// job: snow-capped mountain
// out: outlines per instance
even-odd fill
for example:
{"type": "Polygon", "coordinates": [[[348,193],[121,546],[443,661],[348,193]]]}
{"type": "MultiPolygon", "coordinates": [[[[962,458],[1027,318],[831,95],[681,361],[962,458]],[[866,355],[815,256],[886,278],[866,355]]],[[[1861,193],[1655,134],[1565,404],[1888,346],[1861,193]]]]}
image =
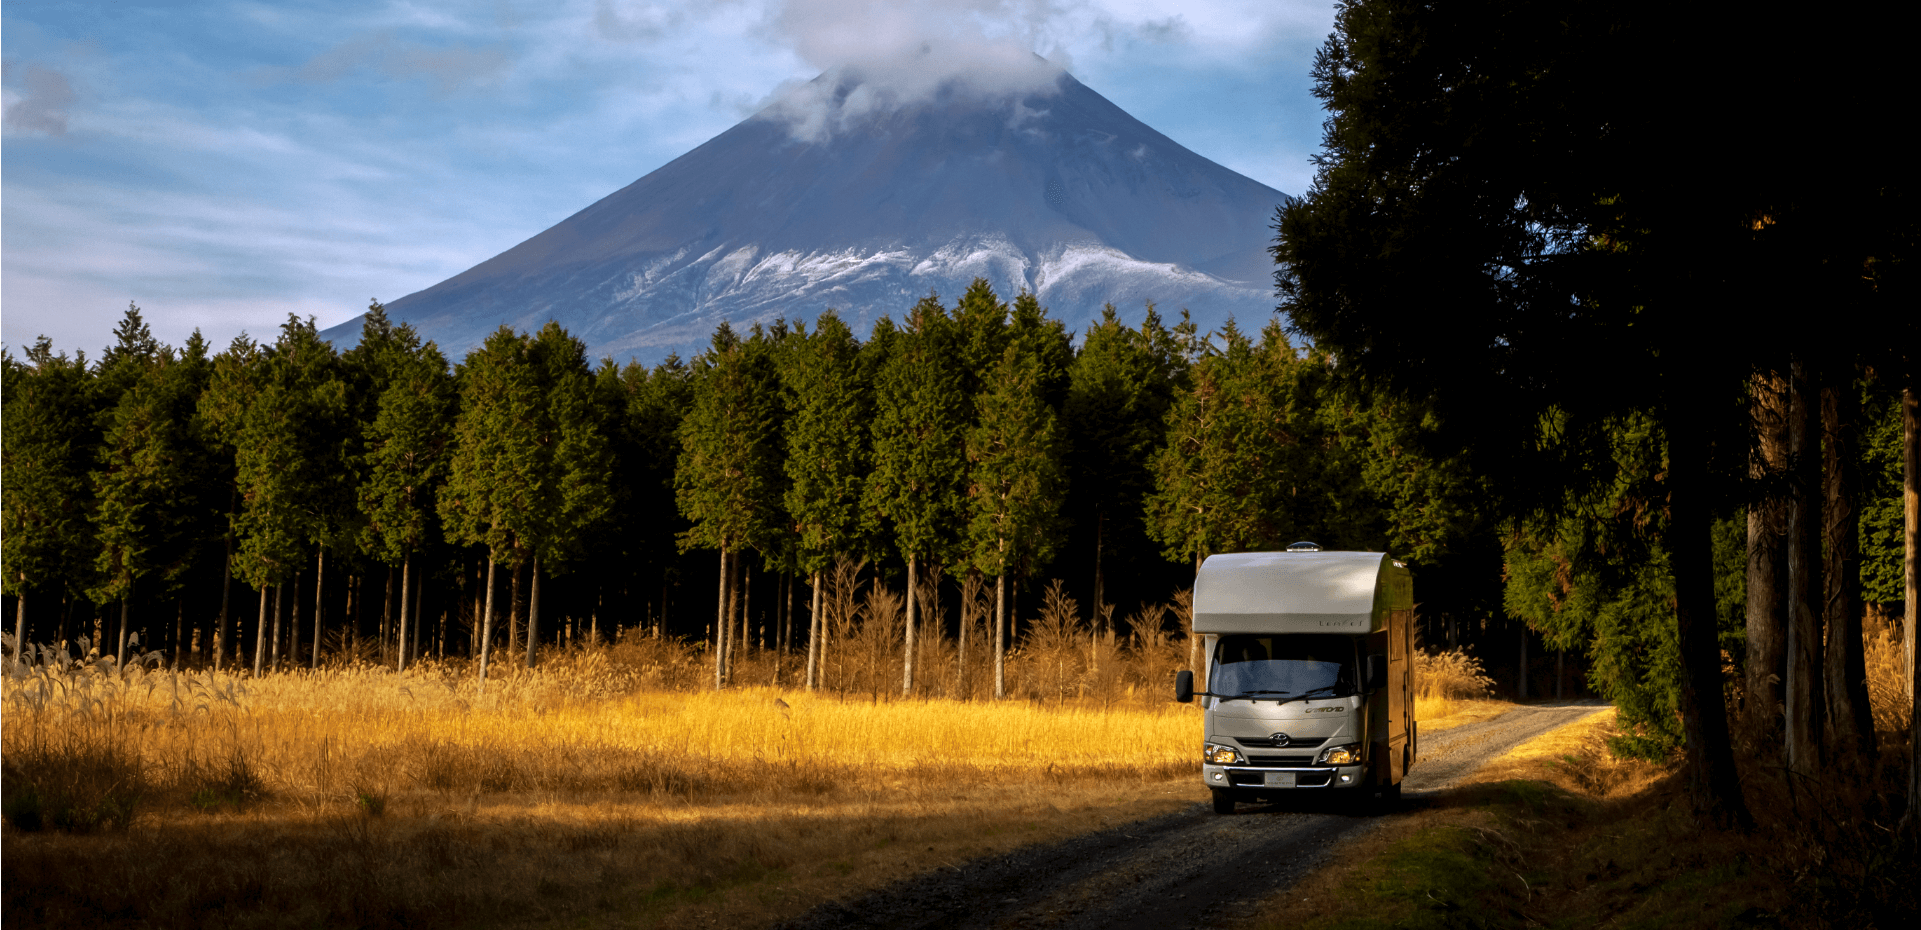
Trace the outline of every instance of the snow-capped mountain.
{"type": "MultiPolygon", "coordinates": [[[[674,350],[688,356],[706,346],[716,324],[812,318],[831,306],[861,334],[883,315],[899,316],[932,289],[951,305],[976,275],[987,278],[1005,300],[1026,288],[1072,328],[1080,328],[1110,302],[1135,322],[1153,300],[1169,318],[1188,307],[1205,330],[1233,314],[1257,326],[1274,308],[1269,224],[1286,195],[1184,149],[1063,72],[1039,92],[993,96],[957,89],[907,106],[836,109],[861,91],[859,78],[844,70],[824,75],[807,88],[834,120],[797,117],[795,102],[778,103],[528,240],[446,281],[387,304],[393,320],[409,322],[457,359],[503,322],[530,332],[553,318],[588,344],[590,354],[652,363],[674,350]]],[[[324,333],[342,347],[358,340],[359,317],[324,333]]]]}

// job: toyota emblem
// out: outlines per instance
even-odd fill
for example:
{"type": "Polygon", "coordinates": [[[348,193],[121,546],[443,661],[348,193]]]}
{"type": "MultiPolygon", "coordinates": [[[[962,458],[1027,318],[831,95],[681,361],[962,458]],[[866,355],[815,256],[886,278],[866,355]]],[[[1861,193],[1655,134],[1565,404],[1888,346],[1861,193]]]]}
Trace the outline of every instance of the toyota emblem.
{"type": "Polygon", "coordinates": [[[1277,732],[1270,735],[1269,739],[1272,745],[1279,747],[1284,747],[1290,744],[1291,738],[1289,735],[1283,732],[1277,732]]]}

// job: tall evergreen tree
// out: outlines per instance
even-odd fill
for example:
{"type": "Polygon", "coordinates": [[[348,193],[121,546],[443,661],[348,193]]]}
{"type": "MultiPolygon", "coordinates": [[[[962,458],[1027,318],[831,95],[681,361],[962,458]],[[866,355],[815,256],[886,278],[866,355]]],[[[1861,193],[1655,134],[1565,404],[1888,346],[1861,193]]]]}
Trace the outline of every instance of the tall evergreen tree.
{"type": "Polygon", "coordinates": [[[1301,425],[1292,416],[1311,417],[1312,411],[1291,410],[1285,389],[1295,353],[1276,323],[1268,325],[1262,344],[1253,343],[1230,320],[1221,333],[1222,347],[1199,360],[1192,369],[1192,388],[1177,400],[1169,411],[1167,444],[1152,461],[1157,490],[1146,501],[1149,532],[1162,543],[1169,559],[1186,559],[1197,567],[1209,554],[1283,545],[1296,523],[1288,493],[1306,474],[1306,462],[1296,438],[1301,425]]]}
{"type": "Polygon", "coordinates": [[[457,397],[456,384],[439,349],[431,342],[423,344],[408,324],[379,333],[370,323],[360,347],[378,350],[379,378],[368,380],[380,388],[373,420],[366,425],[357,499],[362,517],[361,547],[382,562],[401,565],[401,609],[398,635],[397,666],[406,668],[408,632],[420,624],[417,598],[410,613],[407,607],[415,557],[437,534],[435,493],[448,474],[457,397]]]}
{"type": "Polygon", "coordinates": [[[872,425],[874,467],[865,490],[868,511],[883,516],[891,527],[898,552],[907,561],[909,596],[904,634],[902,693],[913,692],[919,613],[918,569],[923,559],[949,560],[959,541],[955,528],[964,512],[965,446],[969,401],[965,393],[954,322],[934,295],[917,302],[875,382],[875,414],[872,425]]]}
{"type": "Polygon", "coordinates": [[[94,394],[84,353],[71,358],[55,351],[44,335],[28,348],[22,361],[0,352],[5,381],[0,388],[0,435],[0,546],[4,546],[4,570],[0,575],[6,593],[16,596],[15,638],[17,659],[28,639],[27,606],[32,591],[57,582],[72,584],[85,580],[73,567],[91,561],[93,546],[89,516],[93,489],[87,475],[95,463],[94,394]]]}
{"type": "Polygon", "coordinates": [[[786,439],[787,509],[798,529],[799,568],[812,578],[812,609],[805,682],[810,691],[819,685],[823,627],[822,574],[835,558],[853,552],[859,543],[863,485],[869,466],[869,426],[874,406],[869,384],[860,377],[860,344],[834,311],[828,310],[817,319],[814,333],[804,335],[783,371],[793,403],[786,439]]]}
{"type": "Polygon", "coordinates": [[[494,600],[498,587],[495,569],[502,563],[517,571],[541,520],[539,418],[541,398],[534,371],[527,361],[528,341],[503,325],[466,358],[459,371],[460,404],[454,427],[454,449],[446,482],[439,493],[438,510],[447,536],[458,543],[485,547],[487,562],[484,602],[478,647],[478,676],[485,681],[491,657],[496,611],[494,600]]]}
{"type": "Polygon", "coordinates": [[[683,548],[716,548],[721,554],[719,597],[715,627],[715,688],[726,685],[729,674],[728,650],[732,640],[738,558],[743,550],[763,543],[775,529],[784,482],[777,372],[765,353],[745,343],[724,322],[715,334],[711,348],[701,359],[694,403],[680,426],[681,453],[675,479],[679,510],[693,525],[680,537],[683,548]]]}
{"type": "MultiPolygon", "coordinates": [[[[217,491],[217,470],[194,409],[211,373],[205,342],[196,331],[183,351],[160,346],[106,412],[97,470],[93,472],[95,537],[99,548],[95,566],[100,582],[94,600],[132,603],[139,580],[155,574],[161,587],[150,594],[163,594],[176,589],[216,529],[212,519],[218,509],[209,496],[217,491]]],[[[132,358],[122,356],[122,375],[134,375],[132,358]]],[[[125,649],[127,612],[122,612],[121,647],[125,649]]]]}
{"type": "Polygon", "coordinates": [[[116,643],[103,649],[126,661],[135,583],[148,572],[144,506],[149,502],[148,487],[161,480],[159,463],[149,459],[145,468],[135,468],[131,460],[150,439],[142,430],[167,432],[171,424],[152,422],[152,410],[143,411],[138,425],[128,425],[121,409],[161,360],[162,348],[132,302],[114,331],[115,342],[103,352],[95,380],[97,425],[102,437],[98,466],[89,476],[94,486],[95,506],[91,514],[98,548],[91,599],[97,602],[120,602],[116,643]]]}
{"type": "Polygon", "coordinates": [[[1005,696],[1004,660],[1008,634],[1007,577],[1021,566],[1046,561],[1059,531],[1062,442],[1055,412],[1046,402],[1042,357],[1017,343],[1007,347],[989,382],[993,386],[978,398],[979,419],[968,434],[967,451],[971,466],[968,491],[968,538],[971,566],[995,578],[994,674],[996,699],[1005,696]]]}
{"type": "Polygon", "coordinates": [[[1086,329],[1082,345],[1069,370],[1069,386],[1060,416],[1067,435],[1067,508],[1082,544],[1093,553],[1094,576],[1093,601],[1097,610],[1108,603],[1106,579],[1111,568],[1109,551],[1134,552],[1149,543],[1142,518],[1144,497],[1154,489],[1150,463],[1165,442],[1165,419],[1185,375],[1185,361],[1151,303],[1139,330],[1125,326],[1112,304],[1105,307],[1100,321],[1086,329]]]}
{"type": "Polygon", "coordinates": [[[607,411],[597,395],[595,379],[587,364],[584,344],[551,321],[530,341],[528,357],[539,389],[540,460],[538,519],[531,539],[534,599],[530,604],[526,665],[534,667],[538,637],[539,585],[543,572],[565,571],[570,562],[584,555],[587,542],[596,537],[603,521],[610,515],[615,462],[607,411]]]}

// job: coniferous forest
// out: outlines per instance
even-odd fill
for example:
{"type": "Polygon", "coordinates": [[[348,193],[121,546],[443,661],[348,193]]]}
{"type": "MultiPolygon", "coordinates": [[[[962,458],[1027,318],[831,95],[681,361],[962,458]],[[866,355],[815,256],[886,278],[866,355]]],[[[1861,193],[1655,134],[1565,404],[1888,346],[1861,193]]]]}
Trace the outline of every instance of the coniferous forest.
{"type": "MultiPolygon", "coordinates": [[[[1086,627],[1123,636],[1182,632],[1174,603],[1204,556],[1312,540],[1326,547],[1388,551],[1415,568],[1423,643],[1472,653],[1511,695],[1597,692],[1640,729],[1630,749],[1657,756],[1682,742],[1667,517],[1658,504],[1669,455],[1662,421],[1630,410],[1600,424],[1604,474],[1555,507],[1522,514],[1499,503],[1515,494],[1446,442],[1436,405],[1406,402],[1344,374],[1342,360],[1269,322],[1258,334],[1165,322],[1151,306],[1137,329],[1113,313],[1074,333],[1025,293],[1008,303],[979,281],[950,306],[932,294],[860,340],[835,313],[740,332],[722,325],[700,357],[645,366],[589,362],[581,343],[553,324],[533,335],[502,329],[457,363],[373,304],[359,345],[337,352],[308,321],[289,319],[271,343],[242,336],[217,353],[196,335],[181,347],[160,345],[132,306],[98,360],[40,343],[5,364],[5,584],[14,635],[27,643],[87,643],[104,655],[267,672],[347,660],[402,667],[420,656],[533,666],[543,649],[644,634],[701,644],[715,687],[728,685],[741,648],[790,655],[795,684],[822,684],[823,582],[836,572],[906,592],[896,660],[903,693],[915,693],[914,638],[929,631],[999,658],[1027,634],[1050,582],[1087,606],[1086,627]]],[[[1879,606],[1901,599],[1899,395],[1866,371],[1832,388],[1857,423],[1843,464],[1856,476],[1859,602],[1879,606]]],[[[1746,650],[1749,508],[1732,497],[1710,515],[1716,639],[1738,663],[1746,650]]],[[[1780,403],[1771,382],[1754,381],[1756,403],[1780,403]]],[[[1005,694],[999,666],[981,693],[1005,694]]]]}

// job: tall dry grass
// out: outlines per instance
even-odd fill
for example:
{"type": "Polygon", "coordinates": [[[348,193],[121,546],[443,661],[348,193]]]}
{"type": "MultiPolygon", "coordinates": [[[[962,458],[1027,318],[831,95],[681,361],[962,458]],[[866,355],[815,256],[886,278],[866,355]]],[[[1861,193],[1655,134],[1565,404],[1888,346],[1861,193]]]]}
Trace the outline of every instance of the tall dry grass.
{"type": "Polygon", "coordinates": [[[762,888],[733,906],[758,907],[770,884],[804,880],[823,890],[862,887],[863,876],[931,866],[922,856],[980,854],[1019,841],[1011,831],[1061,814],[1054,804],[1122,806],[1119,797],[1151,793],[1193,772],[1197,712],[1169,701],[966,701],[940,697],[898,698],[898,653],[884,654],[889,596],[875,595],[874,649],[863,655],[858,624],[842,653],[856,687],[813,692],[750,682],[775,671],[772,655],[744,656],[733,688],[712,692],[702,650],[676,641],[632,636],[608,647],[549,653],[537,670],[511,669],[482,685],[466,663],[424,662],[403,673],[359,664],[249,678],[83,656],[8,667],[4,688],[5,922],[39,926],[457,926],[568,917],[576,906],[622,926],[723,905],[727,887],[762,888]],[[883,675],[894,687],[876,690],[858,675],[883,675]],[[886,844],[912,840],[914,849],[886,855],[886,844]]]}
{"type": "Polygon", "coordinates": [[[83,826],[125,826],[128,808],[233,804],[271,797],[304,803],[421,791],[452,795],[505,792],[637,794],[656,798],[705,799],[803,795],[898,784],[1172,777],[1191,768],[1192,712],[1169,702],[1104,707],[1087,704],[874,700],[872,694],[809,693],[755,686],[712,692],[661,687],[699,676],[686,650],[644,640],[555,656],[536,671],[516,670],[482,685],[460,664],[423,663],[403,673],[364,666],[293,672],[249,680],[221,673],[178,672],[102,661],[35,666],[6,678],[4,748],[9,799],[23,790],[63,798],[73,812],[57,815],[83,826]]]}
{"type": "Polygon", "coordinates": [[[1416,703],[1416,718],[1434,730],[1433,722],[1477,710],[1489,710],[1494,682],[1486,673],[1480,661],[1463,648],[1448,650],[1427,650],[1418,648],[1414,651],[1416,703]]]}
{"type": "MultiPolygon", "coordinates": [[[[1186,613],[1175,603],[1145,605],[1130,618],[1131,633],[1123,638],[1078,603],[1057,580],[1039,591],[1038,611],[1015,622],[1005,660],[1008,696],[1016,700],[1112,705],[1133,703],[1160,704],[1171,698],[1174,674],[1192,661],[1186,635],[1167,629],[1184,621],[1186,613]]],[[[873,703],[900,697],[905,643],[905,599],[903,593],[876,583],[864,561],[844,560],[824,574],[822,595],[825,631],[819,660],[821,689],[843,698],[864,695],[873,703]]],[[[967,643],[948,631],[943,606],[930,596],[922,600],[929,608],[918,633],[914,699],[984,700],[993,694],[992,589],[973,576],[962,578],[958,631],[967,643]]],[[[782,685],[800,680],[803,660],[750,648],[735,656],[735,684],[782,685]]],[[[663,667],[698,667],[705,661],[699,644],[669,644],[651,647],[664,651],[654,660],[663,667]]],[[[1112,605],[1105,605],[1097,616],[1111,617],[1112,605]]],[[[698,687],[693,675],[684,686],[698,687]]],[[[931,579],[922,585],[931,596],[931,579]]]]}

